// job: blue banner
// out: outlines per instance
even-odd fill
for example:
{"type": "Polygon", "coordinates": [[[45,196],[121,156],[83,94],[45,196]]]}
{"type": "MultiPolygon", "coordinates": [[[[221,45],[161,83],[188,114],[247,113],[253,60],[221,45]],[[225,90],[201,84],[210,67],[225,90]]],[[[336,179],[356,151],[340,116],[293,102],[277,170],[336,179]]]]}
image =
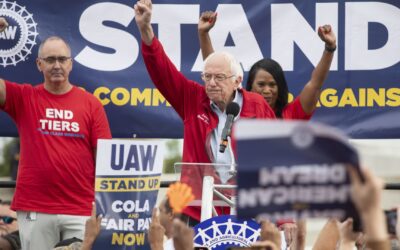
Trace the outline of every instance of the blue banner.
{"type": "Polygon", "coordinates": [[[253,121],[241,121],[235,126],[238,145],[238,175],[237,179],[238,191],[237,213],[239,218],[251,218],[266,219],[274,222],[283,219],[305,219],[311,217],[345,219],[349,217],[353,217],[356,225],[359,221],[358,215],[351,200],[350,191],[350,182],[346,167],[352,167],[359,170],[359,166],[357,152],[347,142],[347,138],[329,127],[303,122],[285,122],[279,121],[271,122],[251,120],[253,121]]]}
{"type": "Polygon", "coordinates": [[[151,222],[152,210],[155,206],[160,185],[160,178],[163,164],[164,148],[163,143],[154,141],[122,140],[99,140],[96,162],[96,177],[95,182],[97,213],[102,215],[101,230],[99,235],[96,239],[93,249],[105,250],[120,249],[150,249],[147,239],[147,233],[151,222]]]}
{"type": "MultiPolygon", "coordinates": [[[[173,62],[188,78],[201,82],[202,62],[197,35],[197,24],[201,11],[212,10],[218,12],[218,20],[210,35],[215,49],[231,51],[241,63],[245,71],[245,80],[252,64],[263,57],[271,57],[280,63],[285,72],[292,98],[297,96],[308,81],[324,50],[324,44],[319,38],[316,32],[317,27],[324,24],[331,24],[337,36],[338,47],[313,120],[336,126],[353,138],[400,138],[400,74],[400,44],[397,39],[400,35],[400,2],[396,0],[374,1],[331,1],[299,0],[252,0],[198,1],[160,0],[153,3],[153,22],[156,33],[173,62]]],[[[70,81],[97,96],[105,107],[114,137],[167,138],[179,138],[183,136],[182,121],[151,82],[144,65],[140,50],[141,43],[132,7],[135,1],[98,1],[0,0],[0,16],[4,16],[10,25],[0,36],[0,77],[14,82],[40,84],[43,80],[35,65],[39,44],[49,35],[58,35],[65,38],[71,45],[74,63],[70,81]]],[[[11,120],[1,112],[0,136],[14,136],[18,133],[11,120]]]]}

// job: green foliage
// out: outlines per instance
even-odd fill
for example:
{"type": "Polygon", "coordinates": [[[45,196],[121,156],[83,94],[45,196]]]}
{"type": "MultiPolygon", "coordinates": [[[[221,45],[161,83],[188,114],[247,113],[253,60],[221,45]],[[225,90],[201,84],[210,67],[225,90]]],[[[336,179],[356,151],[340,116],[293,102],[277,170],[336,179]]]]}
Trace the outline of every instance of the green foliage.
{"type": "Polygon", "coordinates": [[[170,140],[166,142],[166,148],[168,155],[165,159],[163,165],[163,173],[175,173],[174,167],[174,163],[177,162],[181,162],[182,160],[182,154],[179,140],[170,140]]]}
{"type": "MultiPolygon", "coordinates": [[[[166,145],[167,155],[163,163],[163,173],[175,173],[174,167],[174,163],[176,162],[180,162],[182,161],[182,157],[181,146],[180,140],[167,140],[166,145]]],[[[3,163],[0,163],[0,176],[10,176],[11,162],[12,156],[10,152],[10,148],[15,144],[17,143],[17,138],[15,138],[10,141],[4,145],[3,150],[3,156],[4,160],[3,163]]]]}
{"type": "Polygon", "coordinates": [[[3,153],[3,163],[0,164],[0,176],[10,176],[11,162],[12,157],[13,157],[10,152],[10,148],[17,143],[17,138],[15,138],[8,142],[4,145],[2,155],[3,153]]]}

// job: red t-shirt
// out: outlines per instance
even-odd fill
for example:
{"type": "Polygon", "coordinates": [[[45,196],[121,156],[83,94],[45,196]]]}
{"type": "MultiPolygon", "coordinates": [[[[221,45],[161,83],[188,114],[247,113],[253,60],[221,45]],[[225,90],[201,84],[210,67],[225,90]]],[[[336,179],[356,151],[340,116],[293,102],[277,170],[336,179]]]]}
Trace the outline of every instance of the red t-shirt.
{"type": "Polygon", "coordinates": [[[296,97],[293,101],[287,104],[284,108],[282,112],[282,118],[288,120],[309,120],[311,117],[313,113],[309,114],[305,113],[301,105],[300,98],[298,97],[296,97]]]}
{"type": "Polygon", "coordinates": [[[35,86],[28,84],[18,84],[6,81],[6,102],[2,109],[10,115],[17,125],[21,142],[20,160],[17,181],[16,190],[12,204],[12,210],[33,211],[54,214],[91,215],[91,203],[94,199],[94,181],[95,173],[94,150],[97,145],[97,138],[112,138],[107,118],[104,109],[99,101],[91,94],[75,86],[67,93],[62,95],[54,95],[45,90],[43,84],[35,86]]]}

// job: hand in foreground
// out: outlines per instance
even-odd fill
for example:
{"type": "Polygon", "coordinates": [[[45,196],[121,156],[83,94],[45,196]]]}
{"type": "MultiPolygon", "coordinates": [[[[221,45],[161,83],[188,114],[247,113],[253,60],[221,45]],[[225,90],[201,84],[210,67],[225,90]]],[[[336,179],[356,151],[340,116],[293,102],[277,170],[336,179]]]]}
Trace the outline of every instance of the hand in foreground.
{"type": "Polygon", "coordinates": [[[165,231],[164,227],[160,224],[160,221],[158,213],[158,209],[159,208],[155,207],[152,212],[152,219],[149,230],[148,235],[149,243],[152,250],[162,250],[163,248],[163,243],[165,231]]]}
{"type": "Polygon", "coordinates": [[[175,250],[193,250],[193,243],[194,233],[193,229],[190,228],[181,221],[179,219],[175,218],[173,222],[173,239],[175,250]]]}
{"type": "Polygon", "coordinates": [[[87,249],[92,249],[92,246],[97,237],[100,232],[101,228],[101,223],[102,217],[101,215],[97,216],[96,215],[96,203],[92,201],[92,212],[90,218],[86,220],[85,228],[84,239],[82,245],[82,250],[87,249]]]}
{"type": "Polygon", "coordinates": [[[294,223],[284,223],[278,228],[281,229],[284,233],[286,244],[287,246],[291,246],[294,240],[297,235],[297,225],[294,223]]]}
{"type": "Polygon", "coordinates": [[[275,243],[276,246],[280,247],[281,245],[281,235],[279,229],[272,223],[268,221],[264,220],[262,221],[261,222],[261,233],[260,240],[263,241],[270,241],[274,243],[275,243]]]}
{"type": "Polygon", "coordinates": [[[381,212],[381,199],[383,187],[383,180],[373,175],[369,169],[365,168],[361,168],[361,172],[365,180],[363,183],[355,168],[349,166],[348,169],[351,181],[351,196],[354,203],[360,214],[368,213],[372,211],[377,211],[381,212]]]}
{"type": "Polygon", "coordinates": [[[363,235],[361,233],[353,232],[353,219],[349,218],[343,222],[341,222],[337,221],[337,223],[340,235],[340,244],[341,250],[349,249],[353,249],[357,240],[363,235]]]}

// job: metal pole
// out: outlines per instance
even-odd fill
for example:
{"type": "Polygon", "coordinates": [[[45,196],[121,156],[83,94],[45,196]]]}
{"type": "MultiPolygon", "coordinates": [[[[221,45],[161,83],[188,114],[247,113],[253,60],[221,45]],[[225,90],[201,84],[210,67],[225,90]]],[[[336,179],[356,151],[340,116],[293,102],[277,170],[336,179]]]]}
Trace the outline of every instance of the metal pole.
{"type": "Polygon", "coordinates": [[[204,176],[203,179],[202,195],[201,208],[201,221],[207,220],[208,219],[212,217],[213,199],[214,182],[214,178],[211,176],[204,176]]]}

